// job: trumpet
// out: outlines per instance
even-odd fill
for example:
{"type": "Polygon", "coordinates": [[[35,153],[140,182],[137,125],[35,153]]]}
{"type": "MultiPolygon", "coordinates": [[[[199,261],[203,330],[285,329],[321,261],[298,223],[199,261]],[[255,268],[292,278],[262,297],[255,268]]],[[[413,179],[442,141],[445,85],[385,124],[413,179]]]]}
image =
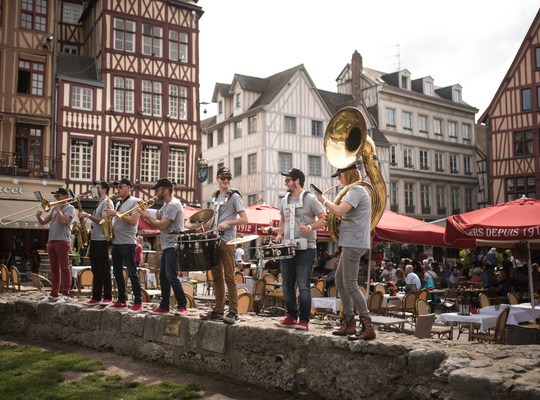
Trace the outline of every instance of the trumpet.
{"type": "Polygon", "coordinates": [[[138,205],[122,213],[117,214],[117,217],[120,218],[126,216],[130,217],[138,213],[142,210],[144,210],[153,206],[156,199],[157,199],[157,195],[145,201],[142,201],[138,203],[138,205]]]}
{"type": "Polygon", "coordinates": [[[4,226],[20,221],[33,215],[34,212],[30,213],[31,210],[37,210],[41,209],[46,212],[49,212],[54,205],[59,204],[66,204],[78,201],[79,197],[83,196],[77,196],[77,197],[60,200],[51,202],[47,200],[43,199],[39,205],[22,210],[16,212],[5,216],[0,219],[0,224],[4,226]],[[25,214],[13,220],[6,220],[12,217],[19,215],[24,213],[25,214]]]}

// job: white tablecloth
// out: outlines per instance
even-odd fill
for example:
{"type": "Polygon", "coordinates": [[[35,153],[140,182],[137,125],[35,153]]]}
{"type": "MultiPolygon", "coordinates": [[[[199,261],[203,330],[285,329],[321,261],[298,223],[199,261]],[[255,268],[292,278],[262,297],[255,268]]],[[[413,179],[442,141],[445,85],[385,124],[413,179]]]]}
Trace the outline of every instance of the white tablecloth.
{"type": "Polygon", "coordinates": [[[404,293],[399,293],[395,296],[392,296],[388,294],[384,294],[383,297],[382,305],[381,306],[382,308],[386,308],[387,306],[388,300],[395,299],[401,301],[405,295],[404,293]]]}
{"type": "Polygon", "coordinates": [[[459,315],[456,313],[441,313],[437,318],[436,322],[441,323],[451,322],[454,323],[472,323],[480,325],[480,331],[485,331],[488,329],[493,329],[496,325],[497,315],[478,314],[464,315],[459,315]]]}
{"type": "MultiPolygon", "coordinates": [[[[517,325],[522,322],[526,322],[531,320],[531,313],[521,308],[516,308],[515,306],[511,306],[510,311],[507,322],[508,325],[517,325]]],[[[495,306],[490,306],[479,309],[479,313],[482,315],[493,315],[498,316],[503,309],[509,306],[505,304],[501,304],[498,311],[495,308],[495,306]]]]}
{"type": "Polygon", "coordinates": [[[313,297],[312,300],[312,308],[319,308],[332,309],[333,312],[337,314],[341,308],[341,301],[339,298],[333,297],[313,297]]]}
{"type": "MultiPolygon", "coordinates": [[[[530,317],[532,317],[532,312],[531,303],[519,303],[521,304],[513,305],[512,304],[512,308],[516,308],[527,311],[530,317]]],[[[536,305],[538,306],[535,306],[534,311],[535,318],[540,318],[540,305],[536,305]]]]}

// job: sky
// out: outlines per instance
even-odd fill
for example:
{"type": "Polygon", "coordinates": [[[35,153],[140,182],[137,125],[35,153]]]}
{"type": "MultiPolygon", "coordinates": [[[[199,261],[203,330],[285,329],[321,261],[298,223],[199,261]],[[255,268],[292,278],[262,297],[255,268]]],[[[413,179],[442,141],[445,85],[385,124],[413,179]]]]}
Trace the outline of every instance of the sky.
{"type": "MultiPolygon", "coordinates": [[[[337,93],[336,79],[356,50],[362,55],[365,67],[389,73],[402,69],[410,70],[412,80],[430,75],[436,87],[461,84],[463,101],[478,109],[476,121],[488,106],[510,66],[540,6],[540,0],[455,0],[451,1],[429,0],[378,0],[374,1],[350,0],[199,0],[198,5],[205,11],[199,22],[200,82],[200,102],[211,102],[216,82],[231,84],[235,73],[264,78],[298,65],[303,64],[317,88],[337,93]]],[[[216,115],[215,103],[201,107],[201,119],[216,115]]]]}

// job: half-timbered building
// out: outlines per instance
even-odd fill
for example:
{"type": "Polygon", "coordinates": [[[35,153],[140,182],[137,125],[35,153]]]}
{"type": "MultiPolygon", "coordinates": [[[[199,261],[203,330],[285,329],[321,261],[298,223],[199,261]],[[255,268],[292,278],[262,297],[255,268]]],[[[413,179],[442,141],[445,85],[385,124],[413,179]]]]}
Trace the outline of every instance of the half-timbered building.
{"type": "Polygon", "coordinates": [[[490,104],[479,120],[486,128],[486,140],[488,171],[489,204],[497,204],[522,197],[540,198],[540,144],[539,135],[540,123],[539,119],[540,103],[540,11],[535,17],[513,61],[490,104]]]}

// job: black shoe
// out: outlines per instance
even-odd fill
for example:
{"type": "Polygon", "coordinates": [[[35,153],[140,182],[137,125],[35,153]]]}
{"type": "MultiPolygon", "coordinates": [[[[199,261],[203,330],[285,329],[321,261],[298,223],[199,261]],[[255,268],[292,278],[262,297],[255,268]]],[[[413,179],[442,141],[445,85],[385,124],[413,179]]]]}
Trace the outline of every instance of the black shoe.
{"type": "Polygon", "coordinates": [[[224,314],[222,313],[216,313],[215,311],[211,311],[206,314],[200,315],[200,318],[203,320],[215,320],[213,321],[223,320],[224,318],[224,314]]]}
{"type": "Polygon", "coordinates": [[[229,324],[235,324],[238,319],[238,314],[237,314],[233,312],[229,312],[225,318],[223,318],[223,322],[229,324]]]}

